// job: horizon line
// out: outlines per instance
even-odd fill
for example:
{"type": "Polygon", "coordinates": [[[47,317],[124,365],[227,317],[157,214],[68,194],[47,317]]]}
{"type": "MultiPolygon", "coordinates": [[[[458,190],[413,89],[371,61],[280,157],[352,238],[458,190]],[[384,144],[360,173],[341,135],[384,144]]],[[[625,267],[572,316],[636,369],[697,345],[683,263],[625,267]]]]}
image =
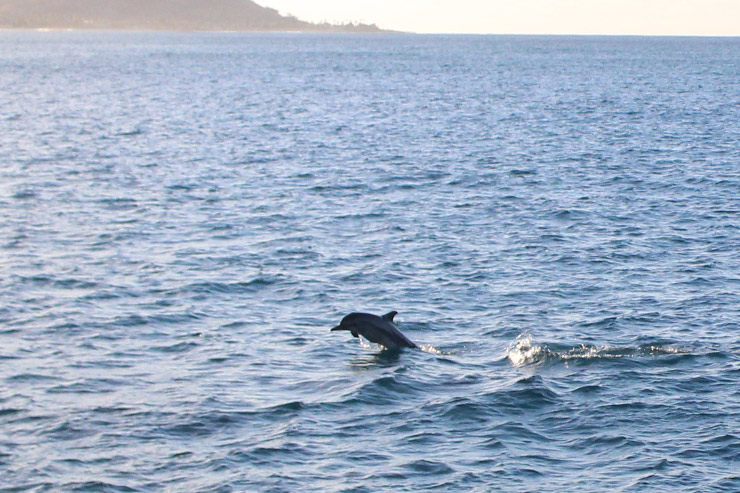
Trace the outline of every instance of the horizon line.
{"type": "Polygon", "coordinates": [[[567,36],[594,37],[650,37],[673,38],[740,38],[740,34],[713,34],[657,33],[620,33],[544,32],[420,32],[386,29],[376,25],[381,31],[375,32],[312,31],[308,30],[287,31],[283,30],[211,30],[132,28],[126,29],[92,28],[40,27],[36,28],[30,27],[0,27],[0,31],[25,31],[46,32],[51,31],[58,32],[62,31],[69,32],[93,32],[180,33],[207,34],[212,33],[255,34],[295,34],[318,35],[351,35],[368,36],[391,35],[432,36],[540,36],[563,37],[567,36]]]}

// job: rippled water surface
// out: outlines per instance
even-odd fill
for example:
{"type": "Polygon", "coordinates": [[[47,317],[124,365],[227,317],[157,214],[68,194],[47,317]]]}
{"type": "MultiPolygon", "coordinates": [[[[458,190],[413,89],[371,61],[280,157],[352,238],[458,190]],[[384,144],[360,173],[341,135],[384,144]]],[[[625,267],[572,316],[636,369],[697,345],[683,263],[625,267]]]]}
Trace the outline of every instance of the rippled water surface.
{"type": "Polygon", "coordinates": [[[12,491],[422,491],[740,490],[740,39],[256,35],[34,32],[0,32],[0,487],[12,491]],[[392,311],[405,335],[425,349],[390,353],[331,328],[350,311],[392,311]]]}

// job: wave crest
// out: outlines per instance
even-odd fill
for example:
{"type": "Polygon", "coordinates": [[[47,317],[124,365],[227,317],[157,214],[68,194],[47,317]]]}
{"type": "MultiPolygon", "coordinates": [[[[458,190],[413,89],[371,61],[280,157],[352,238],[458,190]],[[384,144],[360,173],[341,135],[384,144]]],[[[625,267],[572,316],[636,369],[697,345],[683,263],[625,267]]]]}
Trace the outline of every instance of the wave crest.
{"type": "Polygon", "coordinates": [[[583,344],[574,347],[552,348],[546,344],[540,345],[533,342],[531,335],[526,333],[517,337],[507,350],[506,356],[513,365],[519,367],[534,365],[541,365],[553,361],[590,360],[648,357],[656,357],[674,355],[690,355],[690,352],[670,344],[646,344],[635,347],[625,346],[611,346],[607,345],[599,346],[583,344]]]}
{"type": "Polygon", "coordinates": [[[528,334],[522,334],[511,344],[507,350],[507,356],[513,365],[519,367],[525,366],[533,364],[544,363],[548,358],[551,353],[549,350],[541,346],[533,345],[531,336],[528,334]]]}

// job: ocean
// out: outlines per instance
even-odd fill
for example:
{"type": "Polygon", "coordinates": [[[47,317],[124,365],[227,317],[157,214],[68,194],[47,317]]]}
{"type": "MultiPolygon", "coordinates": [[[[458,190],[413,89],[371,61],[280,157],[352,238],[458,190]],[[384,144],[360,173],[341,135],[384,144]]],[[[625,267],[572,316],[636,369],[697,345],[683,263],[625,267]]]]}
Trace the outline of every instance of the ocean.
{"type": "Polygon", "coordinates": [[[239,34],[1,31],[0,36],[0,491],[198,492],[557,491],[739,491],[740,477],[740,38],[239,34]],[[389,351],[331,328],[353,310],[381,314],[396,309],[398,326],[421,350],[389,351]]]}

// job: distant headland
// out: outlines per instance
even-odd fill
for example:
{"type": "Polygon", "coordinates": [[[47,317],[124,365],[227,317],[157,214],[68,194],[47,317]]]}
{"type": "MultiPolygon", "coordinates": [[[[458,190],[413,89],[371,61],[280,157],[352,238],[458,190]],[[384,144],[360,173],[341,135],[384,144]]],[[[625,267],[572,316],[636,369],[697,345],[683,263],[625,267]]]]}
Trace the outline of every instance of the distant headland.
{"type": "Polygon", "coordinates": [[[44,0],[0,0],[0,28],[23,29],[64,29],[205,31],[280,32],[334,32],[377,33],[385,31],[372,24],[348,23],[344,24],[314,23],[305,22],[291,16],[283,16],[274,9],[263,7],[250,0],[44,0]]]}

